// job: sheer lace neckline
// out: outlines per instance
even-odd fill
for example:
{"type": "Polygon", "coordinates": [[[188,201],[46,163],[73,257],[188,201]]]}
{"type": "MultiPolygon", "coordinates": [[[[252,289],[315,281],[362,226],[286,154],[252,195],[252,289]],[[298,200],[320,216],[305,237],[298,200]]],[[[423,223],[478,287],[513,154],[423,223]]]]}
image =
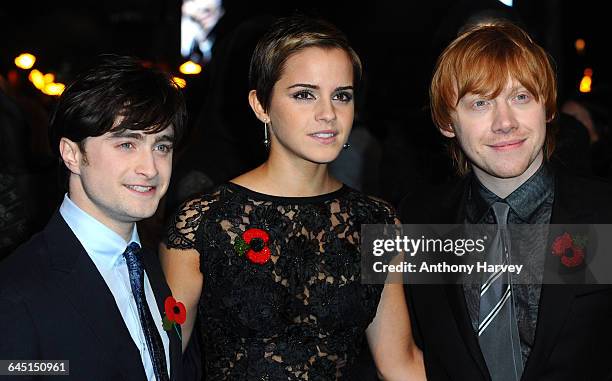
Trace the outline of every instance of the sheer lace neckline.
{"type": "Polygon", "coordinates": [[[234,191],[249,196],[257,200],[262,200],[276,202],[287,202],[299,204],[306,203],[313,203],[331,200],[341,196],[350,188],[343,183],[340,188],[331,192],[313,196],[277,196],[258,192],[232,182],[227,182],[225,186],[234,191]]]}
{"type": "Polygon", "coordinates": [[[282,197],[263,194],[233,183],[224,183],[213,192],[186,201],[173,218],[165,238],[166,247],[184,250],[195,250],[199,255],[199,268],[204,280],[198,305],[199,328],[203,362],[208,380],[266,380],[319,381],[360,379],[351,373],[359,356],[366,329],[375,317],[383,285],[361,284],[361,228],[363,224],[397,224],[393,209],[387,204],[344,185],[332,192],[310,197],[282,197]]]}

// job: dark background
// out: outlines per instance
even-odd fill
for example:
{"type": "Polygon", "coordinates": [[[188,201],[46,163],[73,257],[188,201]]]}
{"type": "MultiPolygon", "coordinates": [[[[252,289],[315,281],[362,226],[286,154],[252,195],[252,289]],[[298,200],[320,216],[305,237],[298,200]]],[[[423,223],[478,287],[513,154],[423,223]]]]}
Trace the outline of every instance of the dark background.
{"type": "MultiPolygon", "coordinates": [[[[562,89],[566,91],[575,88],[585,66],[593,67],[596,77],[609,77],[605,51],[612,35],[609,30],[609,15],[605,10],[605,2],[590,0],[516,0],[511,10],[495,0],[435,0],[402,2],[394,0],[360,1],[245,1],[227,0],[223,3],[227,10],[223,28],[232,29],[243,21],[263,14],[284,15],[296,10],[319,15],[333,22],[346,32],[362,57],[372,78],[383,75],[397,81],[395,88],[410,86],[409,99],[422,99],[434,57],[468,16],[477,11],[487,9],[501,9],[517,18],[554,57],[558,65],[562,89]],[[575,53],[574,40],[580,37],[587,41],[586,54],[578,58],[575,53]]],[[[4,1],[0,6],[0,29],[2,40],[0,47],[1,67],[3,75],[11,67],[13,58],[21,52],[30,51],[38,57],[37,67],[58,73],[67,80],[97,54],[110,52],[134,55],[157,62],[166,63],[172,71],[181,63],[179,52],[180,18],[180,0],[122,0],[90,1],[60,0],[56,1],[4,1]]]]}
{"type": "MultiPolygon", "coordinates": [[[[297,11],[327,19],[344,31],[364,62],[364,85],[358,95],[352,148],[343,153],[332,168],[340,179],[353,186],[396,203],[404,195],[416,187],[442,183],[453,176],[442,140],[429,119],[427,90],[436,57],[469,18],[482,13],[510,18],[524,27],[552,56],[557,68],[559,84],[559,104],[570,98],[585,98],[576,91],[585,67],[593,69],[593,90],[603,126],[609,129],[610,92],[610,60],[607,53],[611,38],[609,14],[604,10],[606,2],[591,0],[516,0],[512,9],[495,0],[359,1],[246,1],[226,0],[223,4],[226,12],[214,31],[216,37],[212,59],[198,76],[187,78],[186,94],[191,132],[187,144],[178,151],[171,189],[158,214],[144,234],[154,243],[160,233],[164,217],[189,195],[228,180],[262,162],[266,154],[261,126],[252,115],[247,103],[249,58],[256,41],[275,18],[297,11]],[[586,41],[586,52],[577,55],[573,44],[578,37],[586,41]]],[[[0,210],[0,247],[12,247],[43,227],[49,216],[59,204],[64,191],[56,181],[58,161],[50,155],[46,133],[47,120],[58,98],[41,94],[27,80],[28,71],[17,69],[12,61],[19,53],[30,52],[37,56],[36,69],[56,73],[56,81],[68,84],[101,53],[133,55],[175,74],[183,61],[179,52],[181,0],[124,0],[90,1],[61,0],[57,1],[3,1],[0,5],[0,88],[6,95],[4,99],[17,116],[8,138],[1,136],[5,154],[0,164],[14,183],[0,183],[0,196],[6,199],[4,185],[15,204],[0,210]],[[7,224],[20,227],[15,230],[6,229],[7,224]]],[[[560,118],[565,124],[565,137],[558,150],[570,166],[589,173],[592,166],[588,137],[577,121],[560,118]]],[[[599,175],[612,175],[607,163],[599,175]]],[[[3,134],[10,129],[4,124],[3,134]]]]}

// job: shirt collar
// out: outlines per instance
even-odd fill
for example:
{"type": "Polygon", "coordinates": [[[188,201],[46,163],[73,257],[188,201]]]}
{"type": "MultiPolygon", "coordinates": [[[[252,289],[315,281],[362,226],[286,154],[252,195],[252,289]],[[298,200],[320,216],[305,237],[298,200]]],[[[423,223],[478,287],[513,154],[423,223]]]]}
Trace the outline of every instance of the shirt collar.
{"type": "MultiPolygon", "coordinates": [[[[120,259],[128,244],[121,236],[81,209],[65,194],[63,201],[59,209],[61,215],[89,255],[98,259],[97,263],[101,262],[105,266],[111,267],[115,265],[118,259],[120,259]]],[[[141,245],[137,231],[136,225],[134,222],[130,242],[135,242],[141,245]]]]}
{"type": "Polygon", "coordinates": [[[538,208],[554,191],[554,177],[552,172],[546,164],[542,164],[538,170],[525,182],[503,200],[488,189],[473,174],[468,194],[468,202],[470,206],[468,209],[468,218],[473,221],[482,221],[483,217],[493,203],[502,201],[508,204],[513,212],[524,222],[529,222],[532,215],[538,208]]]}

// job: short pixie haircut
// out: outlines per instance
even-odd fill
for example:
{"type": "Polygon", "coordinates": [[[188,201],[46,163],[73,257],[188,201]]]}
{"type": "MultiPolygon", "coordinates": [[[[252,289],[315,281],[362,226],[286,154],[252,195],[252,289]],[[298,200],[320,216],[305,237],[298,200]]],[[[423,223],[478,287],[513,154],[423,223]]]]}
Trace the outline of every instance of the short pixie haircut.
{"type": "Polygon", "coordinates": [[[349,44],[345,35],[333,25],[325,21],[300,15],[278,19],[259,41],[251,58],[249,76],[250,88],[256,90],[257,97],[266,112],[269,110],[273,87],[282,75],[286,62],[292,55],[310,47],[317,47],[325,49],[339,48],[346,52],[351,61],[353,69],[353,85],[356,90],[361,80],[362,66],[360,58],[349,44]]]}
{"type": "MultiPolygon", "coordinates": [[[[441,130],[452,131],[452,114],[462,97],[469,93],[479,94],[492,98],[498,96],[505,87],[509,78],[519,82],[534,96],[535,100],[544,104],[547,121],[551,121],[556,113],[556,79],[549,55],[522,29],[507,21],[498,20],[484,24],[470,27],[458,36],[443,52],[438,59],[430,88],[430,97],[432,117],[435,124],[441,130]]],[[[463,176],[470,171],[469,163],[455,137],[450,143],[450,153],[459,175],[463,176]]],[[[545,158],[550,158],[554,149],[554,135],[549,128],[546,134],[544,146],[545,158]]]]}
{"type": "Polygon", "coordinates": [[[99,63],[78,77],[62,94],[50,122],[49,135],[52,150],[59,157],[59,142],[63,136],[79,144],[82,150],[85,138],[100,136],[110,131],[131,130],[139,130],[152,134],[162,131],[169,126],[173,126],[175,143],[179,143],[183,135],[186,116],[186,105],[181,90],[168,74],[160,70],[148,67],[133,57],[105,55],[100,58],[99,63]],[[116,126],[117,117],[123,118],[116,126]]]}

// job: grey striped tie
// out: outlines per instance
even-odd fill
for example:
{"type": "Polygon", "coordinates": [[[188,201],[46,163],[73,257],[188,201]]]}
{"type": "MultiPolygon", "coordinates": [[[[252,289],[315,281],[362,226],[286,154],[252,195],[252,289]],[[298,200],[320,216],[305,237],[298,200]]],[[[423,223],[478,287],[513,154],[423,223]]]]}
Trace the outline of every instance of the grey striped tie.
{"type": "MultiPolygon", "coordinates": [[[[512,295],[512,288],[509,273],[500,271],[489,276],[481,285],[480,292],[479,323],[478,332],[480,346],[493,381],[518,381],[521,376],[523,369],[517,320],[512,295]]],[[[496,234],[487,253],[486,262],[490,265],[510,264],[510,243],[507,225],[509,206],[501,202],[497,202],[491,206],[498,224],[496,234]]]]}

